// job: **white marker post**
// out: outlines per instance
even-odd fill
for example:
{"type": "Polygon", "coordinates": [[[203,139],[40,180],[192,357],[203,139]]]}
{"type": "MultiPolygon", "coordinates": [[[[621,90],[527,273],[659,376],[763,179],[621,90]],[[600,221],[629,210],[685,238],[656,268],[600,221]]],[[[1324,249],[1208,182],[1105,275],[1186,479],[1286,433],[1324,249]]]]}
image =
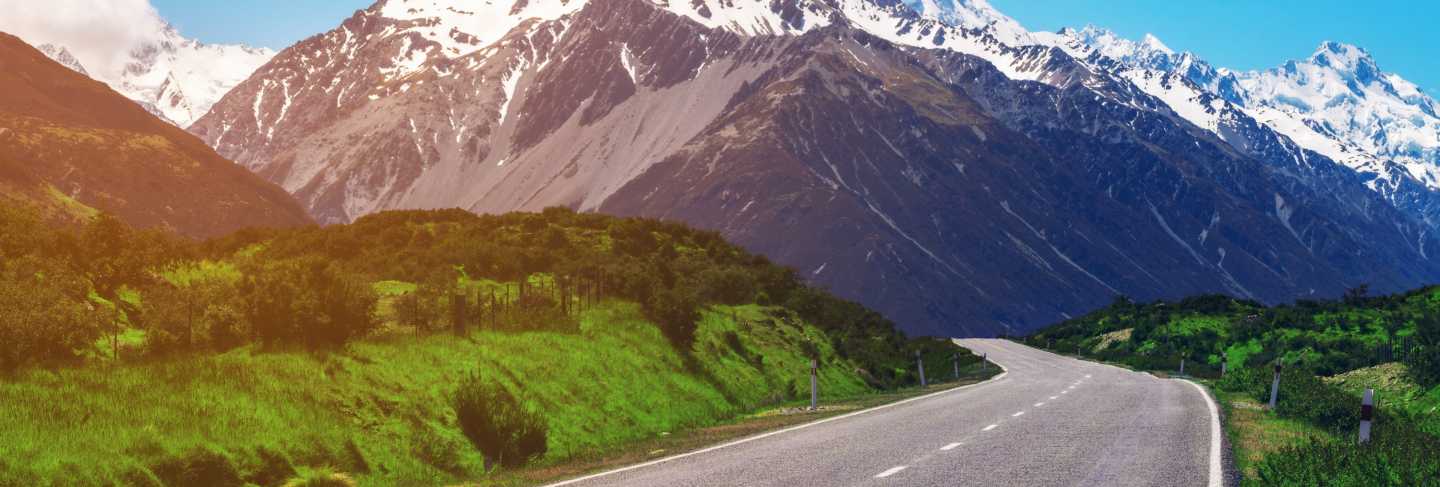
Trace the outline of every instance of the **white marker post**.
{"type": "Polygon", "coordinates": [[[1361,410],[1361,419],[1359,431],[1359,443],[1363,444],[1369,442],[1371,435],[1371,427],[1373,416],[1373,389],[1367,388],[1363,396],[1361,410]]]}
{"type": "Polygon", "coordinates": [[[956,381],[960,380],[959,364],[960,358],[959,354],[955,353],[953,357],[954,377],[956,381]]]}
{"type": "Polygon", "coordinates": [[[919,372],[920,380],[920,384],[922,388],[927,387],[927,382],[923,365],[923,360],[921,356],[921,353],[918,349],[915,353],[917,361],[917,367],[919,372]]]}
{"type": "Polygon", "coordinates": [[[818,407],[818,381],[817,376],[818,360],[812,358],[810,372],[811,397],[810,406],[810,410],[816,410],[818,407]]]}
{"type": "Polygon", "coordinates": [[[1269,408],[1273,411],[1276,407],[1278,395],[1278,390],[1282,368],[1282,362],[1277,360],[1277,361],[1274,367],[1274,376],[1269,403],[1269,408]]]}
{"type": "Polygon", "coordinates": [[[1179,371],[1178,375],[1183,376],[1185,375],[1185,360],[1183,357],[1180,362],[1179,371]]]}
{"type": "Polygon", "coordinates": [[[1222,361],[1220,375],[1223,378],[1226,374],[1228,362],[1228,354],[1222,353],[1222,361]]]}
{"type": "Polygon", "coordinates": [[[988,353],[982,353],[982,371],[984,371],[988,369],[988,353]]]}

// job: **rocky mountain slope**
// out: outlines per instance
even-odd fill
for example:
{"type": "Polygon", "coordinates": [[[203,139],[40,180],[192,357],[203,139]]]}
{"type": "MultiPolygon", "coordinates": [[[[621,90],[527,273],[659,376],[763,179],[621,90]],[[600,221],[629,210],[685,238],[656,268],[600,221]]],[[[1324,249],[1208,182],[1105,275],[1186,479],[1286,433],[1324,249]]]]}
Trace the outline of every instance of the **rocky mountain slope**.
{"type": "Polygon", "coordinates": [[[1268,301],[1334,294],[1364,281],[1388,290],[1440,278],[1429,228],[1365,187],[1365,178],[1238,111],[1222,131],[1186,116],[1188,108],[1089,58],[1059,34],[1029,33],[977,0],[956,4],[950,21],[892,0],[689,1],[653,3],[646,0],[532,0],[480,8],[455,2],[388,0],[357,13],[339,27],[288,48],[228,95],[191,129],[224,154],[294,193],[321,222],[344,222],[381,209],[452,207],[487,213],[561,205],[587,210],[675,218],[706,227],[800,270],[807,278],[882,311],[912,332],[977,336],[1023,330],[1108,302],[1121,293],[1145,300],[1217,290],[1268,301]]]}
{"type": "Polygon", "coordinates": [[[86,217],[102,209],[138,226],[168,228],[192,236],[213,236],[250,226],[299,226],[312,221],[286,192],[224,159],[191,134],[162,121],[104,85],[47,58],[45,54],[13,36],[0,33],[0,200],[18,200],[41,207],[58,220],[86,217]]]}

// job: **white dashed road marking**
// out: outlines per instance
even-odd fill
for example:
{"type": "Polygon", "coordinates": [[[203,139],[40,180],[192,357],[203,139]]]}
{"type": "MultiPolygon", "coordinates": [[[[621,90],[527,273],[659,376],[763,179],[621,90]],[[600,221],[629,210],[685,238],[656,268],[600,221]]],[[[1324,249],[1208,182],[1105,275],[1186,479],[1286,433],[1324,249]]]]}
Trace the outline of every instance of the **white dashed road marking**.
{"type": "Polygon", "coordinates": [[[948,451],[953,449],[961,445],[962,444],[957,442],[955,443],[951,443],[940,448],[941,451],[948,451]]]}
{"type": "Polygon", "coordinates": [[[1018,417],[1025,414],[1025,411],[1022,411],[1012,414],[1012,417],[1018,417]]]}
{"type": "Polygon", "coordinates": [[[998,424],[992,424],[982,429],[982,431],[989,431],[994,429],[998,427],[998,424]]]}
{"type": "Polygon", "coordinates": [[[1033,407],[1040,407],[1044,405],[1046,403],[1042,402],[1038,402],[1034,404],[1033,407]]]}
{"type": "Polygon", "coordinates": [[[907,466],[897,466],[880,473],[876,475],[875,478],[883,478],[888,477],[903,470],[907,468],[907,466]]]}

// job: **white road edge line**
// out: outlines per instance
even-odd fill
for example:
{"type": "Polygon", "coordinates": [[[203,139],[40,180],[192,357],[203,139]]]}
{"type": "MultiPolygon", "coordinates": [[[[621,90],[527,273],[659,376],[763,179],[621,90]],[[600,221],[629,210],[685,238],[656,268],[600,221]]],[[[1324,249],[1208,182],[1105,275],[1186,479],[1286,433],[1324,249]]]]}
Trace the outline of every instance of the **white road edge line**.
{"type": "Polygon", "coordinates": [[[995,364],[1002,372],[985,381],[949,389],[845,414],[770,432],[760,434],[718,445],[638,464],[598,473],[546,485],[545,487],[559,487],[569,485],[642,468],[735,446],[769,437],[815,426],[901,405],[998,381],[1008,375],[1008,370],[1002,364],[995,364]]]}
{"type": "Polygon", "coordinates": [[[1211,414],[1210,429],[1211,442],[1209,452],[1209,476],[1208,487],[1223,487],[1223,472],[1221,462],[1222,453],[1221,436],[1221,427],[1216,403],[1207,391],[1201,385],[1188,380],[1178,379],[1195,387],[1198,392],[1204,397],[1211,414]]]}
{"type": "Polygon", "coordinates": [[[992,424],[982,429],[982,431],[989,431],[994,429],[998,427],[998,424],[992,424]]]}
{"type": "Polygon", "coordinates": [[[944,446],[939,449],[942,451],[948,451],[953,449],[961,445],[962,444],[957,442],[955,443],[951,443],[944,446]]]}
{"type": "Polygon", "coordinates": [[[875,478],[883,478],[888,477],[903,470],[907,468],[907,466],[897,466],[880,473],[875,476],[875,478]]]}

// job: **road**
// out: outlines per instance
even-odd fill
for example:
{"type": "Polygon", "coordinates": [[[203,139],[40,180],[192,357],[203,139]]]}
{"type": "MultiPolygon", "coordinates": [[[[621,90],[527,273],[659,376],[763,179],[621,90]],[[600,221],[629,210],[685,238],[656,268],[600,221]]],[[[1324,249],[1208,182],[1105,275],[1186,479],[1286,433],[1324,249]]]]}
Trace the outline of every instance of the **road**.
{"type": "Polygon", "coordinates": [[[1195,384],[1064,357],[1003,340],[965,339],[956,342],[1002,366],[1007,373],[986,382],[745,439],[719,446],[555,484],[582,486],[856,486],[877,485],[934,486],[1222,486],[1220,428],[1213,401],[1195,384]]]}

